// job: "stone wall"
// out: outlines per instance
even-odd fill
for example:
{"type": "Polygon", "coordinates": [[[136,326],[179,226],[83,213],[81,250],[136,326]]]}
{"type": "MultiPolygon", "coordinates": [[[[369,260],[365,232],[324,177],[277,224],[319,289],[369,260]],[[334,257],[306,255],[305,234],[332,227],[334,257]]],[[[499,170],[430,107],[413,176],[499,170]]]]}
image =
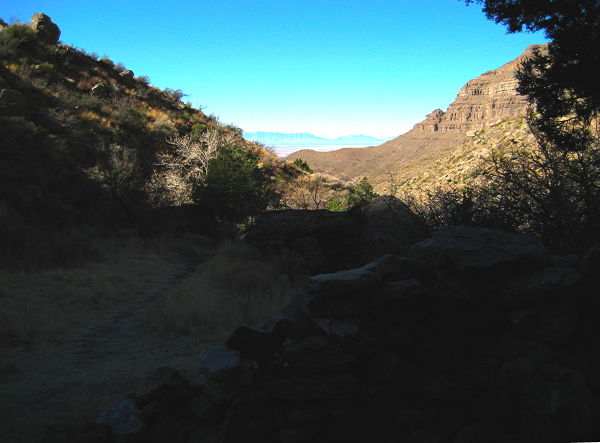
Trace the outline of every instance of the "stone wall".
{"type": "Polygon", "coordinates": [[[360,268],[311,277],[303,291],[281,312],[268,314],[259,328],[240,326],[222,347],[212,348],[201,355],[199,365],[206,378],[202,385],[194,385],[172,368],[161,368],[149,377],[147,392],[108,406],[93,425],[60,425],[48,426],[45,442],[53,442],[87,432],[86,442],[188,442],[194,426],[218,426],[221,442],[374,442],[501,443],[598,441],[600,430],[597,405],[600,393],[600,337],[595,326],[600,307],[596,278],[600,248],[593,249],[580,263],[578,257],[547,257],[543,247],[531,236],[460,226],[439,233],[411,247],[407,256],[387,255],[360,268]]]}

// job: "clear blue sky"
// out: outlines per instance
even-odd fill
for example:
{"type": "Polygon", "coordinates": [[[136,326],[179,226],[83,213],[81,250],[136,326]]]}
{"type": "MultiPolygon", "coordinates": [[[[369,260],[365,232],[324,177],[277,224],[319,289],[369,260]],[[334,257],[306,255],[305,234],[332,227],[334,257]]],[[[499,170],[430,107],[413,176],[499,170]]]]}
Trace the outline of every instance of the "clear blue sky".
{"type": "Polygon", "coordinates": [[[137,76],[149,76],[152,85],[161,88],[182,89],[194,106],[203,106],[206,113],[214,113],[225,123],[234,123],[246,131],[309,132],[322,137],[363,134],[384,138],[404,133],[436,108],[446,109],[466,82],[517,57],[528,45],[546,41],[541,34],[506,34],[505,28],[486,19],[479,5],[466,6],[462,0],[278,0],[148,0],[144,1],[88,0],[1,0],[0,16],[6,20],[17,19],[28,22],[35,12],[45,12],[61,28],[61,42],[120,61],[137,76]]]}

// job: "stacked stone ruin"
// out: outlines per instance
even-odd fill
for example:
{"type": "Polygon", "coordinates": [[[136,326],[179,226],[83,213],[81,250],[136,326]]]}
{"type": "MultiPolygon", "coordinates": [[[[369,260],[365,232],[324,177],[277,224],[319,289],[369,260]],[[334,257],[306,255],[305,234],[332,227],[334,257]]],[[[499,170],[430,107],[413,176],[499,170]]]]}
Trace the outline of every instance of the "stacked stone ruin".
{"type": "Polygon", "coordinates": [[[220,429],[220,442],[246,442],[400,442],[505,443],[587,441],[600,438],[598,399],[600,392],[600,342],[595,320],[600,310],[600,297],[595,286],[600,248],[593,248],[581,262],[576,256],[548,257],[534,237],[460,226],[439,233],[411,247],[408,256],[387,255],[360,268],[311,277],[305,287],[282,312],[268,314],[260,328],[240,326],[223,345],[203,352],[198,363],[206,378],[202,384],[191,383],[172,368],[159,368],[148,380],[146,392],[106,407],[96,422],[81,426],[53,425],[47,428],[46,443],[87,432],[85,441],[152,442],[182,443],[194,440],[194,428],[210,426],[220,429]]]}

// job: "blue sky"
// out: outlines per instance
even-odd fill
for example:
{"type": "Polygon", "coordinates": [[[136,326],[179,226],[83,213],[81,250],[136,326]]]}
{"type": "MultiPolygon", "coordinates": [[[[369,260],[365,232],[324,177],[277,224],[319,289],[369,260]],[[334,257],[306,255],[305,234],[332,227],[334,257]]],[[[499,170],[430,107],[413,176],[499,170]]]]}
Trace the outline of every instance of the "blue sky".
{"type": "Polygon", "coordinates": [[[328,138],[360,133],[382,138],[402,134],[436,108],[446,109],[466,82],[517,57],[528,45],[546,41],[541,34],[506,34],[505,28],[486,19],[479,5],[466,6],[462,0],[375,0],[371,2],[352,0],[220,0],[170,1],[154,0],[125,2],[112,0],[1,0],[0,16],[7,21],[17,19],[28,22],[35,12],[45,12],[61,28],[61,42],[122,62],[138,76],[147,75],[155,87],[179,89],[190,96],[183,99],[203,108],[207,114],[214,113],[225,123],[234,123],[246,131],[305,132],[328,138]]]}

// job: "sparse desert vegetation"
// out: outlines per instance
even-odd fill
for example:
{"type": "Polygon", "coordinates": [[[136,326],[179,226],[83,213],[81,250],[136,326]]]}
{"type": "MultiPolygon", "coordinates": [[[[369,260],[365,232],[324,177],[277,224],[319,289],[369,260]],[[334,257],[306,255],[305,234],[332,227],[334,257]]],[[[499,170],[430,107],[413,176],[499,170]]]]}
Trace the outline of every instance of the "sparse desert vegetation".
{"type": "Polygon", "coordinates": [[[177,238],[165,236],[152,240],[134,237],[94,241],[95,254],[77,266],[51,266],[33,271],[3,269],[0,273],[0,395],[6,400],[0,407],[0,416],[8,418],[0,426],[0,431],[7,442],[36,442],[44,425],[52,421],[87,419],[95,415],[106,404],[119,398],[137,386],[142,387],[144,377],[167,361],[193,377],[197,368],[197,354],[205,347],[220,345],[238,324],[255,325],[266,312],[282,309],[304,277],[298,272],[303,261],[300,257],[287,253],[268,257],[242,241],[226,241],[214,248],[188,237],[177,238]],[[26,412],[32,403],[40,407],[31,413],[26,412]]]}
{"type": "Polygon", "coordinates": [[[169,292],[158,298],[144,310],[141,319],[142,324],[151,331],[161,334],[178,334],[185,335],[203,333],[222,328],[233,329],[240,324],[256,326],[265,313],[281,310],[290,300],[294,292],[303,282],[303,276],[298,274],[303,258],[291,253],[282,253],[271,256],[265,256],[251,246],[241,241],[227,241],[219,246],[212,257],[192,276],[169,292]]]}
{"type": "MultiPolygon", "coordinates": [[[[40,264],[34,255],[31,266],[25,266],[28,271],[4,269],[0,271],[0,346],[5,348],[37,343],[48,339],[92,317],[108,307],[127,303],[149,291],[152,284],[168,277],[174,273],[177,251],[190,250],[190,246],[176,240],[163,238],[152,241],[133,239],[119,239],[103,240],[97,239],[86,246],[94,253],[87,256],[77,254],[66,261],[70,266],[50,266],[47,260],[43,269],[30,270],[40,264]],[[77,259],[81,260],[79,267],[73,264],[77,259]]],[[[61,252],[67,253],[65,246],[61,252]]]]}

